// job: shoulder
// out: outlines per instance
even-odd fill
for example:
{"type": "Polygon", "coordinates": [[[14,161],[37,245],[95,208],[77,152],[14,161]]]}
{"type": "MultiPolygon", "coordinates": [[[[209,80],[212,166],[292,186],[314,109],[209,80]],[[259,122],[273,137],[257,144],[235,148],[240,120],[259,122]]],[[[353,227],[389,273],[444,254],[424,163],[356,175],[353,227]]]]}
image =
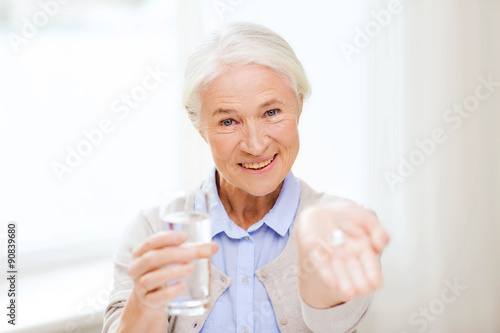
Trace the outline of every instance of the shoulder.
{"type": "Polygon", "coordinates": [[[142,220],[142,221],[149,230],[150,228],[152,232],[157,232],[161,229],[161,221],[159,211],[159,207],[157,206],[153,206],[155,207],[151,207],[143,209],[139,212],[139,215],[142,220]]]}
{"type": "MultiPolygon", "coordinates": [[[[133,243],[144,239],[153,234],[165,230],[165,226],[164,226],[160,216],[160,207],[156,205],[140,210],[137,216],[126,226],[124,238],[129,240],[133,243]]],[[[167,209],[178,207],[183,208],[186,204],[186,197],[180,197],[170,202],[165,202],[164,204],[167,209]]],[[[190,204],[195,204],[191,202],[190,204]]]]}
{"type": "Polygon", "coordinates": [[[326,204],[346,200],[345,198],[337,196],[324,192],[318,191],[310,186],[310,185],[301,179],[299,179],[301,184],[301,195],[299,207],[299,210],[309,206],[314,205],[326,204]]]}
{"type": "Polygon", "coordinates": [[[126,254],[130,257],[133,250],[148,237],[161,230],[161,224],[159,216],[159,211],[158,207],[151,207],[149,208],[140,210],[136,217],[127,223],[122,230],[119,245],[115,255],[119,256],[120,255],[126,254]]]}

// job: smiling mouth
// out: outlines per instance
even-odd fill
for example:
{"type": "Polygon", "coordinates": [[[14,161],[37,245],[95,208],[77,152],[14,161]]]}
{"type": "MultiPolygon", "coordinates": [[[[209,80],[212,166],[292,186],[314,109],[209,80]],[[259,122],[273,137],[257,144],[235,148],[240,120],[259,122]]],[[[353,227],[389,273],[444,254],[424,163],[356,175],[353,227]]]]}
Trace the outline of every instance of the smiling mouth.
{"type": "Polygon", "coordinates": [[[245,168],[255,170],[260,170],[264,168],[268,165],[274,160],[277,155],[276,153],[273,157],[265,161],[263,161],[259,163],[239,163],[239,165],[245,168]]]}

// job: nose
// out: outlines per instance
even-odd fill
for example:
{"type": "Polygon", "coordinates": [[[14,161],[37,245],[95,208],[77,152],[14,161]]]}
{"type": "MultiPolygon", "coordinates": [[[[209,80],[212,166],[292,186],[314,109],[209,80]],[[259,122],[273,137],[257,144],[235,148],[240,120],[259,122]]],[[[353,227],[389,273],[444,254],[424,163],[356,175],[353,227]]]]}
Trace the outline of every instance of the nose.
{"type": "Polygon", "coordinates": [[[269,137],[265,131],[265,129],[257,124],[246,124],[240,146],[242,151],[244,151],[252,155],[257,156],[262,155],[265,151],[269,143],[269,137]]]}

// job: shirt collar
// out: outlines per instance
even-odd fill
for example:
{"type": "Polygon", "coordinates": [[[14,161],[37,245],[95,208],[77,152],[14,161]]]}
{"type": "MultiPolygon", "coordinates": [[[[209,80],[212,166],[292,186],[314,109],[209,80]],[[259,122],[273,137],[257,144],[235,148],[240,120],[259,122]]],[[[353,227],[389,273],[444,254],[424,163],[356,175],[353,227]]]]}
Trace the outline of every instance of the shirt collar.
{"type": "Polygon", "coordinates": [[[225,232],[229,237],[238,239],[248,235],[248,233],[256,230],[264,223],[282,237],[286,234],[295,218],[300,198],[301,185],[299,180],[295,177],[291,171],[286,177],[276,202],[272,209],[266,215],[263,219],[249,228],[247,232],[230,220],[220,200],[217,189],[216,182],[216,171],[215,167],[210,174],[202,184],[202,189],[210,192],[210,212],[212,223],[212,237],[221,232],[225,232]]]}

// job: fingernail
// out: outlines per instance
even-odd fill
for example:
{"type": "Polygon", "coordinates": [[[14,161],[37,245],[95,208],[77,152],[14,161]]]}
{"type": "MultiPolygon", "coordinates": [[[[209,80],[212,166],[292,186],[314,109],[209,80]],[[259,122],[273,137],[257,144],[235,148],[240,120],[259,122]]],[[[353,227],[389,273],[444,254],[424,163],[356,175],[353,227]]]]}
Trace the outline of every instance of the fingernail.
{"type": "Polygon", "coordinates": [[[203,257],[208,257],[212,255],[212,248],[211,244],[202,244],[204,245],[199,245],[197,249],[197,255],[203,257]]]}

